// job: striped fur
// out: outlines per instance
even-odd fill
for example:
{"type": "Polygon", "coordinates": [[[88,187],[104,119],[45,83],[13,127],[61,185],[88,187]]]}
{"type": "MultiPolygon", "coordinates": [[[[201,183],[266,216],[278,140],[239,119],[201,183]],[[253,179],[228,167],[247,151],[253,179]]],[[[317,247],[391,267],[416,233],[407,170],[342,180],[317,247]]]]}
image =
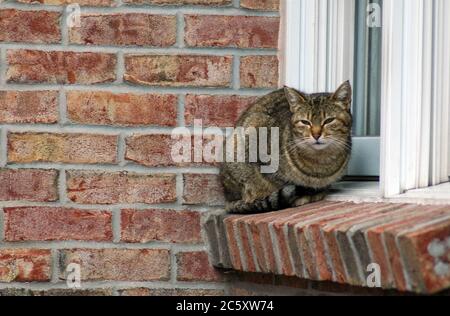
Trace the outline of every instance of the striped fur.
{"type": "Polygon", "coordinates": [[[273,127],[278,127],[280,132],[280,158],[278,171],[271,174],[264,174],[260,173],[261,162],[254,163],[246,162],[223,163],[221,169],[221,176],[228,202],[226,208],[228,212],[241,214],[274,211],[317,201],[324,198],[326,189],[333,183],[341,179],[349,162],[351,151],[351,140],[352,118],[350,111],[351,103],[351,85],[347,82],[338,88],[334,94],[324,93],[308,95],[286,87],[261,98],[242,115],[235,127],[265,127],[269,129],[273,127]]]}

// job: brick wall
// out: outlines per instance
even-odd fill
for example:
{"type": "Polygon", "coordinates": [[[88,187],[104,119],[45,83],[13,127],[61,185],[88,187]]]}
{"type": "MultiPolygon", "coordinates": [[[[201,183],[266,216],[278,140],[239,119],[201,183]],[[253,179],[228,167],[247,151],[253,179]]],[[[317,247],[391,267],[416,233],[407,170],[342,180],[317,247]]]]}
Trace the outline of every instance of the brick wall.
{"type": "Polygon", "coordinates": [[[230,126],[255,97],[265,94],[278,86],[277,49],[279,21],[277,0],[17,0],[0,3],[0,293],[46,295],[67,292],[65,269],[71,263],[80,263],[83,289],[73,293],[117,295],[144,294],[222,294],[227,292],[229,277],[214,270],[209,263],[202,224],[209,213],[218,209],[223,202],[215,169],[205,164],[190,166],[175,164],[170,157],[170,132],[173,127],[193,125],[193,119],[202,119],[206,126],[230,126]],[[69,13],[64,6],[77,2],[81,4],[80,27],[68,28],[69,13]]]}

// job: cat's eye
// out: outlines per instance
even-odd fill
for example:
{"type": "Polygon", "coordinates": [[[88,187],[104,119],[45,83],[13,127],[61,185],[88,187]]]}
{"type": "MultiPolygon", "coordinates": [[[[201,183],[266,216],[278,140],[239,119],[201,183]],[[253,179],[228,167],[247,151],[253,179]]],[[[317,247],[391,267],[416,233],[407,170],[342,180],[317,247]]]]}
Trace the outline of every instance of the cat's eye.
{"type": "Polygon", "coordinates": [[[300,120],[300,123],[307,126],[311,126],[312,125],[310,121],[306,120],[300,120]]]}
{"type": "Polygon", "coordinates": [[[333,123],[335,120],[335,118],[330,118],[326,119],[323,123],[323,125],[327,125],[333,123]]]}

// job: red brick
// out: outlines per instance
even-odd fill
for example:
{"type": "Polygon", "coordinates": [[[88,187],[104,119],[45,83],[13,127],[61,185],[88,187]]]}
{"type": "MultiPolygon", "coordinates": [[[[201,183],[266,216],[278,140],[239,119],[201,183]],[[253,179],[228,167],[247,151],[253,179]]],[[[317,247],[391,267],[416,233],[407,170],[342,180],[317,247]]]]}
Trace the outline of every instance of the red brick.
{"type": "MultiPolygon", "coordinates": [[[[340,203],[320,202],[322,203],[317,203],[306,205],[296,209],[297,214],[294,214],[286,212],[286,215],[290,215],[289,217],[283,216],[271,222],[269,225],[272,225],[274,231],[278,242],[278,246],[282,259],[282,270],[285,275],[292,276],[294,275],[303,276],[303,268],[307,265],[306,261],[299,264],[296,262],[291,262],[289,255],[289,245],[292,244],[292,240],[289,240],[289,235],[285,237],[285,231],[284,227],[289,226],[293,228],[295,223],[301,218],[301,222],[306,221],[312,214],[321,214],[337,208],[340,203]]],[[[316,247],[323,249],[322,245],[316,243],[316,247]]],[[[297,260],[301,257],[299,256],[297,260]]]]}
{"type": "MultiPolygon", "coordinates": [[[[280,219],[289,215],[299,214],[298,209],[295,211],[288,211],[284,212],[282,218],[278,217],[279,212],[273,213],[254,215],[250,216],[248,222],[246,222],[248,230],[250,231],[250,235],[253,241],[256,258],[255,266],[256,264],[262,272],[271,273],[277,273],[277,268],[275,254],[273,250],[270,234],[268,227],[264,227],[264,224],[273,220],[280,219]]],[[[238,225],[238,218],[234,218],[234,222],[233,225],[238,225]]],[[[238,247],[234,250],[235,254],[239,254],[238,247]]],[[[235,243],[237,246],[237,237],[233,237],[235,243]]],[[[229,235],[232,232],[230,223],[229,235]]],[[[226,237],[230,238],[232,237],[228,236],[226,237]]],[[[250,272],[256,272],[255,270],[250,272]]]]}
{"type": "MultiPolygon", "coordinates": [[[[263,218],[258,221],[258,230],[263,232],[265,238],[270,238],[269,232],[266,226],[272,226],[277,238],[281,255],[283,259],[280,269],[288,275],[292,275],[294,271],[301,277],[306,277],[305,270],[310,278],[317,278],[316,271],[316,259],[310,245],[314,240],[306,240],[304,235],[305,225],[309,224],[319,216],[325,216],[332,213],[340,207],[345,206],[350,204],[331,202],[320,202],[303,206],[292,211],[287,211],[283,212],[283,216],[278,216],[274,218],[263,218]],[[290,247],[294,246],[292,251],[293,257],[302,258],[301,265],[285,261],[288,255],[286,251],[288,244],[290,247]],[[287,236],[284,235],[285,227],[287,228],[287,236]]],[[[276,255],[273,251],[268,251],[272,257],[276,255]]],[[[275,261],[271,258],[271,262],[275,261]]],[[[260,242],[263,243],[265,239],[260,242]]]]}
{"type": "Polygon", "coordinates": [[[179,288],[171,289],[160,289],[138,288],[133,288],[129,289],[118,290],[121,296],[135,296],[133,297],[142,296],[197,296],[195,297],[202,296],[224,296],[225,294],[223,290],[196,289],[177,289],[179,288]]]}
{"type": "MultiPolygon", "coordinates": [[[[408,204],[330,202],[320,202],[301,207],[266,214],[250,215],[231,215],[215,214],[207,220],[207,234],[210,242],[216,247],[227,250],[230,259],[223,257],[224,253],[217,249],[211,250],[211,261],[222,268],[229,268],[246,272],[260,272],[286,276],[295,275],[304,279],[331,281],[366,287],[366,265],[373,262],[390,266],[381,270],[389,276],[383,276],[382,289],[396,289],[402,291],[412,291],[424,294],[433,294],[450,287],[449,260],[450,207],[446,206],[424,206],[408,204]],[[217,235],[222,229],[224,223],[226,239],[217,240],[217,235]],[[378,259],[379,254],[385,252],[387,257],[382,263],[378,259]],[[380,246],[373,243],[374,237],[380,242],[380,246]],[[396,283],[390,283],[388,279],[393,279],[396,283]],[[440,243],[439,247],[433,248],[436,243],[440,243]]],[[[362,290],[367,294],[384,294],[381,290],[362,290]]],[[[286,284],[273,282],[274,285],[286,284]]]]}
{"type": "Polygon", "coordinates": [[[385,266],[387,260],[390,273],[388,286],[394,287],[402,291],[407,291],[407,286],[404,274],[404,265],[401,258],[400,251],[397,246],[396,237],[398,231],[400,231],[402,227],[412,227],[416,224],[428,219],[431,220],[434,218],[439,217],[446,211],[445,207],[425,206],[416,206],[416,208],[401,216],[392,217],[389,221],[378,224],[369,228],[366,233],[366,238],[371,249],[379,249],[376,253],[381,257],[380,266],[385,266]],[[387,250],[387,253],[386,253],[380,249],[387,250]]]}
{"type": "Polygon", "coordinates": [[[293,275],[293,268],[299,277],[306,277],[303,270],[308,271],[308,276],[315,277],[314,270],[313,255],[310,250],[308,242],[303,238],[300,247],[296,248],[298,243],[296,234],[294,230],[295,225],[312,218],[318,214],[328,212],[336,208],[339,203],[321,202],[299,208],[274,213],[251,216],[246,222],[252,235],[255,246],[255,250],[257,257],[257,261],[261,269],[265,272],[278,273],[279,270],[288,275],[293,275]],[[280,248],[282,258],[281,262],[283,266],[277,267],[275,256],[277,256],[273,249],[272,239],[269,230],[268,225],[272,225],[277,236],[277,241],[280,248]],[[288,248],[288,243],[294,258],[300,261],[294,263],[296,267],[292,267],[288,259],[288,253],[282,251],[288,248]],[[284,229],[280,225],[288,227],[288,241],[284,237],[284,229]]]}
{"type": "Polygon", "coordinates": [[[402,233],[398,235],[399,244],[404,253],[403,258],[408,268],[408,274],[412,283],[412,290],[418,292],[437,293],[443,289],[450,287],[450,272],[446,274],[438,273],[438,262],[441,261],[441,264],[445,264],[450,268],[450,262],[448,258],[450,251],[449,245],[445,245],[446,240],[450,237],[450,220],[447,216],[447,219],[443,219],[437,223],[425,225],[422,228],[412,229],[408,232],[402,233]],[[445,249],[445,253],[441,257],[432,256],[431,245],[439,241],[445,249]]]}
{"type": "Polygon", "coordinates": [[[10,133],[8,136],[8,161],[18,163],[45,162],[84,163],[88,164],[101,163],[116,163],[117,155],[117,146],[118,136],[86,134],[60,134],[38,133],[10,133]]]}
{"type": "Polygon", "coordinates": [[[251,48],[277,48],[278,44],[279,22],[279,18],[275,17],[242,16],[194,15],[187,15],[185,18],[185,40],[188,46],[195,47],[228,47],[251,48]]]}
{"type": "Polygon", "coordinates": [[[95,211],[60,208],[38,207],[22,207],[20,208],[5,208],[5,240],[13,242],[22,241],[43,241],[66,240],[99,241],[112,241],[112,230],[111,213],[104,211],[95,211]]]}
{"type": "Polygon", "coordinates": [[[116,1],[112,0],[16,0],[17,2],[26,3],[39,3],[47,5],[60,5],[77,4],[81,6],[101,6],[99,7],[114,6],[116,1]]]}
{"type": "Polygon", "coordinates": [[[82,52],[84,53],[59,51],[53,51],[49,52],[33,50],[7,50],[7,56],[8,66],[6,77],[8,83],[42,83],[65,84],[94,84],[110,82],[115,80],[116,56],[113,54],[82,52]]]}
{"type": "Polygon", "coordinates": [[[125,242],[138,243],[146,243],[152,241],[159,241],[177,243],[199,243],[202,241],[201,234],[200,213],[196,212],[186,211],[160,210],[122,210],[121,219],[121,240],[125,242]]]}
{"type": "Polygon", "coordinates": [[[213,206],[223,206],[225,203],[224,193],[220,178],[218,175],[202,174],[185,174],[184,176],[183,203],[189,205],[197,205],[197,204],[213,206]]]}
{"type": "Polygon", "coordinates": [[[236,232],[241,242],[241,251],[243,252],[243,256],[246,260],[246,266],[248,271],[252,271],[256,272],[258,271],[257,264],[256,260],[254,259],[252,246],[250,242],[250,238],[248,234],[247,233],[247,229],[245,223],[241,221],[241,222],[236,223],[236,232]]]}
{"type": "MultiPolygon", "coordinates": [[[[266,250],[265,245],[263,245],[263,241],[261,237],[257,227],[257,223],[265,218],[272,218],[274,214],[270,213],[268,214],[262,214],[251,216],[251,217],[247,225],[250,230],[251,237],[253,240],[256,257],[256,263],[260,271],[265,272],[270,272],[270,259],[266,261],[266,254],[265,256],[266,250]],[[249,224],[252,223],[252,225],[249,224]]],[[[227,238],[233,238],[235,241],[235,237],[230,235],[231,231],[227,230],[227,238]]],[[[234,253],[238,254],[237,249],[233,249],[234,253]]]]}
{"type": "MultiPolygon", "coordinates": [[[[355,208],[351,206],[346,209],[351,211],[348,214],[348,212],[337,214],[315,221],[307,226],[306,234],[309,238],[314,240],[313,254],[317,263],[318,276],[320,280],[333,281],[336,276],[333,276],[334,266],[328,262],[327,255],[326,239],[323,237],[322,228],[330,224],[340,223],[361,218],[362,217],[369,218],[372,213],[386,208],[387,204],[374,204],[370,205],[364,204],[360,204],[355,208]]],[[[360,261],[364,267],[367,267],[371,262],[364,264],[366,260],[360,259],[365,249],[362,245],[358,245],[358,253],[353,256],[359,256],[360,261]]],[[[352,227],[350,224],[344,233],[348,235],[348,230],[352,227]]],[[[356,244],[355,238],[353,240],[354,244],[356,244]]]]}
{"type": "MultiPolygon", "coordinates": [[[[361,204],[347,203],[331,208],[325,208],[315,214],[308,215],[306,219],[304,217],[299,223],[295,224],[294,228],[298,237],[297,241],[305,258],[305,264],[307,272],[316,280],[323,280],[328,281],[332,280],[332,275],[331,266],[328,266],[324,247],[327,241],[325,235],[323,241],[317,230],[318,227],[313,228],[315,235],[307,234],[312,231],[309,227],[319,225],[324,226],[328,223],[333,223],[336,221],[345,220],[351,218],[359,213],[369,211],[371,206],[377,206],[377,204],[361,204]],[[317,240],[312,239],[314,236],[320,238],[317,240]]],[[[352,266],[355,254],[351,250],[346,237],[341,237],[347,241],[344,245],[339,244],[341,241],[340,236],[332,236],[336,238],[334,241],[340,251],[340,255],[346,259],[345,261],[350,277],[346,281],[360,285],[358,277],[351,277],[358,274],[358,266],[352,266]]]]}
{"type": "Polygon", "coordinates": [[[42,282],[49,281],[51,277],[51,254],[50,250],[26,249],[0,249],[0,282],[42,282]]]}
{"type": "MultiPolygon", "coordinates": [[[[418,285],[418,279],[412,276],[406,279],[406,275],[408,266],[405,264],[410,261],[426,259],[424,251],[417,253],[414,252],[406,258],[402,258],[402,249],[399,245],[398,241],[404,232],[428,222],[444,218],[448,218],[450,214],[450,208],[447,206],[434,207],[426,208],[422,206],[414,212],[412,217],[406,217],[402,220],[385,227],[383,233],[383,239],[394,275],[397,289],[404,291],[425,291],[424,287],[418,285]]],[[[440,229],[439,225],[433,225],[432,232],[439,231],[440,229]]],[[[439,286],[438,282],[433,284],[439,286]]]]}
{"type": "Polygon", "coordinates": [[[176,165],[171,156],[171,150],[174,140],[172,140],[170,135],[134,135],[126,138],[126,150],[125,159],[150,167],[157,167],[172,166],[176,165]]]}
{"type": "Polygon", "coordinates": [[[69,171],[67,174],[67,192],[69,199],[76,203],[87,204],[104,204],[108,205],[113,204],[144,203],[150,204],[167,203],[176,201],[176,183],[174,175],[148,175],[124,172],[109,173],[105,172],[87,171],[69,171]]]}
{"type": "Polygon", "coordinates": [[[185,102],[185,117],[186,125],[190,126],[194,124],[194,120],[202,120],[202,124],[205,126],[222,127],[233,127],[244,112],[252,104],[257,100],[257,97],[231,96],[196,95],[187,95],[185,102]]]}
{"type": "MultiPolygon", "coordinates": [[[[348,220],[344,220],[336,224],[330,223],[325,226],[322,231],[327,240],[330,249],[332,253],[333,266],[335,267],[335,272],[337,276],[342,275],[341,284],[346,281],[342,259],[339,250],[335,236],[337,231],[338,234],[346,234],[350,228],[353,230],[358,227],[357,231],[352,235],[355,240],[355,235],[361,234],[364,241],[365,247],[358,245],[354,241],[355,245],[359,250],[360,256],[365,251],[371,252],[366,254],[369,258],[370,263],[374,262],[380,265],[381,273],[381,280],[383,288],[392,288],[392,275],[388,266],[387,259],[384,261],[384,245],[378,248],[369,243],[369,240],[366,235],[366,231],[373,227],[382,223],[388,222],[408,215],[416,206],[404,204],[382,204],[383,208],[377,208],[373,211],[367,212],[365,211],[352,219],[348,220]]],[[[370,264],[360,259],[362,265],[366,265],[370,264]]]]}
{"type": "Polygon", "coordinates": [[[64,288],[62,289],[58,289],[40,290],[42,291],[36,290],[31,290],[30,296],[41,296],[48,297],[46,296],[54,297],[52,296],[63,297],[76,297],[80,296],[84,297],[113,296],[114,292],[112,288],[89,289],[72,289],[64,288]]]}
{"type": "Polygon", "coordinates": [[[56,296],[59,297],[71,297],[86,296],[90,297],[105,296],[113,296],[113,289],[109,288],[83,289],[56,288],[52,289],[44,290],[38,290],[23,288],[7,288],[0,291],[0,296],[23,296],[52,297],[56,296]]]}
{"type": "Polygon", "coordinates": [[[72,91],[67,93],[67,109],[69,119],[73,122],[84,124],[101,125],[117,125],[132,126],[143,125],[166,126],[171,127],[177,125],[177,97],[173,95],[147,94],[137,94],[127,93],[117,94],[109,92],[95,92],[72,91]]]}
{"type": "Polygon", "coordinates": [[[59,26],[60,13],[56,12],[40,11],[23,11],[12,9],[2,9],[0,12],[0,42],[20,42],[43,43],[58,43],[61,39],[61,34],[59,26]]]}
{"type": "Polygon", "coordinates": [[[224,224],[226,233],[226,237],[228,244],[229,253],[232,265],[235,270],[239,270],[244,271],[244,263],[241,257],[237,236],[237,232],[235,226],[236,220],[239,220],[238,216],[230,216],[224,220],[224,224]]]}
{"type": "Polygon", "coordinates": [[[203,135],[202,143],[197,146],[202,152],[202,162],[196,162],[194,155],[194,143],[197,142],[196,137],[186,138],[182,135],[174,134],[174,138],[170,135],[162,135],[158,134],[148,135],[137,135],[129,136],[126,140],[126,152],[125,157],[126,159],[148,167],[157,167],[178,166],[182,167],[195,166],[212,166],[217,164],[217,160],[213,152],[210,156],[207,149],[209,144],[213,144],[217,138],[219,143],[223,142],[221,135],[213,136],[203,135]],[[175,161],[172,158],[172,149],[176,150],[178,147],[173,147],[179,142],[191,148],[191,153],[188,161],[175,161]],[[203,155],[203,151],[207,154],[208,155],[203,155]]]}
{"type": "Polygon", "coordinates": [[[240,73],[241,87],[246,88],[278,88],[278,58],[275,56],[247,56],[241,58],[240,73]]]}
{"type": "Polygon", "coordinates": [[[231,5],[231,0],[124,0],[124,3],[130,4],[134,4],[138,5],[141,4],[168,5],[195,5],[212,6],[216,6],[231,5]]]}
{"type": "Polygon", "coordinates": [[[71,28],[69,32],[69,39],[71,43],[79,44],[98,45],[121,45],[152,46],[165,47],[174,45],[176,41],[176,16],[170,16],[156,15],[133,13],[126,14],[98,14],[82,15],[80,19],[81,27],[71,28]]]}
{"type": "MultiPolygon", "coordinates": [[[[256,224],[265,219],[273,218],[273,213],[267,213],[265,214],[252,215],[249,219],[249,221],[245,223],[248,231],[249,231],[248,235],[253,241],[253,249],[255,254],[256,260],[255,264],[259,271],[265,272],[266,271],[270,271],[270,266],[271,264],[265,254],[266,252],[265,244],[264,244],[256,224]]],[[[298,264],[303,264],[300,260],[298,264]]]]}
{"type": "Polygon", "coordinates": [[[223,57],[217,56],[185,55],[127,55],[125,58],[125,65],[126,71],[124,77],[126,81],[137,84],[153,86],[162,86],[179,87],[183,86],[190,87],[225,87],[230,86],[231,82],[232,64],[232,58],[228,56],[223,57]]]}
{"type": "Polygon", "coordinates": [[[17,201],[21,200],[25,201],[42,202],[58,201],[57,182],[58,172],[55,170],[45,170],[23,169],[18,170],[6,169],[0,169],[0,201],[17,201]]]}
{"type": "Polygon", "coordinates": [[[177,280],[182,281],[219,281],[223,280],[222,275],[214,268],[213,268],[209,262],[208,256],[206,252],[181,252],[176,255],[178,268],[177,271],[177,280]]]}
{"type": "Polygon", "coordinates": [[[248,9],[256,10],[271,11],[278,11],[279,9],[280,1],[278,0],[241,0],[240,3],[241,7],[248,9]]]}
{"type": "Polygon", "coordinates": [[[0,123],[41,123],[50,124],[58,122],[58,92],[54,91],[0,91],[0,123]]]}
{"type": "Polygon", "coordinates": [[[158,280],[163,281],[168,280],[170,275],[170,260],[169,251],[164,249],[74,249],[70,250],[65,250],[61,251],[61,273],[63,274],[66,267],[72,263],[81,265],[81,277],[83,281],[156,281],[158,280]]]}

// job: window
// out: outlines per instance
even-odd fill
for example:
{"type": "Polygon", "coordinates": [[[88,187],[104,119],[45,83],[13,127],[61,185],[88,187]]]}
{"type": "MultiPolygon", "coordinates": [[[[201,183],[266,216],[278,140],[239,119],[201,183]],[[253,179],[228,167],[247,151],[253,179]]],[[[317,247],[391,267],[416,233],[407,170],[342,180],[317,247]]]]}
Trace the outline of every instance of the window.
{"type": "Polygon", "coordinates": [[[347,0],[284,0],[283,4],[284,38],[284,48],[282,59],[282,74],[286,84],[307,92],[332,91],[344,80],[351,79],[355,91],[353,112],[355,119],[353,157],[349,167],[349,175],[380,176],[381,190],[384,197],[393,197],[408,191],[448,182],[450,166],[450,58],[450,0],[372,0],[363,1],[347,0]],[[374,14],[374,8],[381,8],[382,27],[368,28],[368,13],[374,14]]]}
{"type": "Polygon", "coordinates": [[[349,165],[348,176],[378,177],[380,173],[380,99],[381,88],[380,84],[381,68],[381,28],[367,28],[366,23],[366,13],[367,1],[287,1],[285,3],[285,21],[287,25],[285,41],[286,54],[284,59],[286,84],[307,92],[334,91],[343,81],[351,79],[354,92],[353,102],[354,130],[352,160],[349,165]]]}

